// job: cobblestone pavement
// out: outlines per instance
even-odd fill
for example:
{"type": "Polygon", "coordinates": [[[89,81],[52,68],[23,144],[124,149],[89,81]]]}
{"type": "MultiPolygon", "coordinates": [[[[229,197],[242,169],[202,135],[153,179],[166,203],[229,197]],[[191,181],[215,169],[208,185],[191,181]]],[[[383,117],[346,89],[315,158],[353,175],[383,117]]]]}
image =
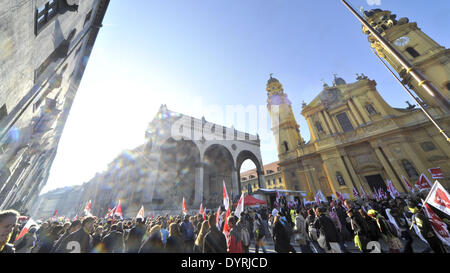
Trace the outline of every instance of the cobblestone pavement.
{"type": "MultiPolygon", "coordinates": [[[[414,253],[428,252],[432,253],[432,250],[428,248],[428,245],[424,242],[420,240],[417,236],[413,236],[413,243],[412,245],[414,253]]],[[[347,249],[351,253],[361,253],[357,247],[356,248],[353,242],[346,242],[345,245],[347,249]]],[[[266,241],[266,246],[265,246],[267,253],[276,253],[274,249],[274,244],[272,239],[266,241]]],[[[389,253],[388,247],[386,245],[383,240],[379,240],[383,254],[384,253],[389,253]]],[[[301,253],[300,246],[292,240],[291,245],[296,249],[297,253],[301,253]]],[[[249,249],[249,253],[255,253],[255,245],[253,241],[249,249]]],[[[311,247],[316,254],[317,250],[310,244],[311,247]]],[[[450,253],[450,248],[447,246],[447,252],[450,253]]],[[[260,254],[262,251],[260,248],[259,250],[260,254]]],[[[403,240],[401,241],[404,243],[406,242],[403,240]]]]}

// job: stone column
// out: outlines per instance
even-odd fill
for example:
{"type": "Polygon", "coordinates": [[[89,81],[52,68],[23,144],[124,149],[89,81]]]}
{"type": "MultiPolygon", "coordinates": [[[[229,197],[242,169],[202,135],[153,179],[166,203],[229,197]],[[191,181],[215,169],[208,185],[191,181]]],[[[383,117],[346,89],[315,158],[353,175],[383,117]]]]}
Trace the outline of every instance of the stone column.
{"type": "Polygon", "coordinates": [[[204,168],[202,163],[200,163],[196,165],[195,172],[195,197],[194,206],[199,206],[203,201],[203,184],[204,172],[204,168]]]}
{"type": "Polygon", "coordinates": [[[351,112],[355,118],[358,124],[357,124],[358,126],[357,127],[363,124],[364,123],[362,119],[361,119],[357,110],[352,103],[352,102],[350,99],[347,103],[349,108],[351,112]]]}
{"type": "Polygon", "coordinates": [[[325,118],[328,122],[331,128],[333,134],[337,133],[338,131],[338,130],[332,120],[327,111],[322,112],[324,113],[325,118]]]}
{"type": "MultiPolygon", "coordinates": [[[[234,197],[239,196],[239,189],[238,180],[237,169],[233,167],[231,175],[232,186],[232,190],[233,198],[236,198],[234,197]]],[[[233,200],[231,200],[232,202],[233,204],[233,200]]]]}

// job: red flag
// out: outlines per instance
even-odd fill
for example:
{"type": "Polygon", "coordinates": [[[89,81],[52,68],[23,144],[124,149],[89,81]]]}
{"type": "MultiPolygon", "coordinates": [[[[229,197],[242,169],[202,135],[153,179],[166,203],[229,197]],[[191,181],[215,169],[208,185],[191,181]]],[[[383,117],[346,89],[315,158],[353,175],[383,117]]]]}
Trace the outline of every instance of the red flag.
{"type": "Polygon", "coordinates": [[[228,195],[226,187],[225,181],[223,181],[223,203],[226,211],[227,210],[229,209],[229,204],[230,204],[228,195]]]}
{"type": "Polygon", "coordinates": [[[109,210],[106,216],[105,215],[105,219],[109,218],[114,216],[116,208],[115,206],[113,209],[109,209],[109,210]]]}
{"type": "Polygon", "coordinates": [[[203,214],[203,208],[201,203],[200,208],[200,214],[203,214]]]}
{"type": "Polygon", "coordinates": [[[36,226],[36,231],[39,227],[39,225],[32,219],[30,217],[26,224],[22,230],[16,238],[15,241],[16,241],[23,237],[29,230],[32,225],[36,226]]]}
{"type": "Polygon", "coordinates": [[[427,203],[423,202],[425,208],[425,212],[426,212],[428,217],[431,218],[432,227],[436,234],[442,242],[449,246],[450,246],[450,234],[448,231],[446,224],[439,218],[437,214],[434,213],[427,203]]]}
{"type": "Polygon", "coordinates": [[[417,188],[420,190],[427,189],[431,189],[432,186],[430,180],[429,182],[428,178],[423,174],[422,173],[418,180],[416,184],[417,188]]]}
{"type": "Polygon", "coordinates": [[[228,209],[226,213],[225,222],[223,230],[223,232],[226,236],[229,233],[230,229],[228,223],[228,217],[229,217],[231,213],[230,209],[228,209]]]}
{"type": "Polygon", "coordinates": [[[429,193],[425,201],[434,207],[447,214],[448,215],[450,215],[450,196],[449,194],[443,186],[437,181],[436,181],[429,193]]]}
{"type": "Polygon", "coordinates": [[[114,213],[114,215],[121,216],[119,217],[123,218],[123,215],[121,205],[121,201],[119,200],[117,207],[114,213]]]}
{"type": "Polygon", "coordinates": [[[432,179],[440,179],[444,178],[444,176],[440,168],[441,167],[437,167],[435,168],[431,168],[427,170],[431,173],[432,176],[432,179]]]}
{"type": "Polygon", "coordinates": [[[216,225],[220,230],[220,225],[219,223],[220,217],[220,213],[221,209],[220,211],[220,205],[219,207],[216,214],[216,225]]]}
{"type": "Polygon", "coordinates": [[[54,216],[53,214],[52,220],[56,220],[56,215],[57,217],[58,210],[57,209],[54,213],[54,216]]]}
{"type": "Polygon", "coordinates": [[[405,184],[411,192],[414,192],[415,190],[411,183],[403,176],[402,175],[402,179],[405,184]]]}
{"type": "Polygon", "coordinates": [[[244,210],[244,198],[245,194],[243,193],[242,193],[237,205],[237,207],[236,207],[234,215],[239,218],[240,218],[241,214],[244,210]]]}
{"type": "Polygon", "coordinates": [[[84,213],[87,215],[85,216],[90,216],[92,215],[90,211],[91,211],[91,201],[90,199],[86,206],[84,210],[84,213]]]}
{"type": "Polygon", "coordinates": [[[344,204],[344,200],[345,201],[341,193],[337,191],[336,190],[336,194],[338,198],[339,198],[342,203],[343,204],[344,204]]]}
{"type": "Polygon", "coordinates": [[[187,208],[185,199],[183,196],[183,200],[182,209],[184,215],[187,215],[187,208]]]}

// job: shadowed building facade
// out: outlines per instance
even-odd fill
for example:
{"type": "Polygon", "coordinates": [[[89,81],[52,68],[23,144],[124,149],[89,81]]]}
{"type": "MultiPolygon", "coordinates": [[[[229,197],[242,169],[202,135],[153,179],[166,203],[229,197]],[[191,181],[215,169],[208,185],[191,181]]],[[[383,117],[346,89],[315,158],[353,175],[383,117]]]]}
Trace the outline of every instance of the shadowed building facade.
{"type": "Polygon", "coordinates": [[[23,1],[0,1],[0,209],[14,208],[24,213],[28,209],[33,206],[39,193],[46,184],[52,163],[56,155],[58,144],[78,88],[98,34],[110,0],[88,0],[80,1],[58,0],[25,0],[23,1]]]}
{"type": "Polygon", "coordinates": [[[258,136],[252,135],[209,122],[204,118],[200,119],[188,116],[170,110],[163,104],[145,132],[146,142],[133,150],[125,151],[109,164],[105,172],[97,174],[92,180],[85,184],[78,212],[81,213],[87,202],[92,199],[92,213],[101,216],[106,215],[108,206],[112,208],[121,200],[121,204],[126,217],[134,217],[143,204],[145,211],[155,213],[181,213],[182,201],[184,197],[189,210],[198,211],[200,204],[209,209],[216,209],[223,204],[223,182],[225,182],[229,195],[237,202],[241,192],[240,177],[240,169],[244,161],[251,160],[256,166],[255,174],[259,187],[264,184],[263,166],[260,151],[260,141],[258,136]]]}

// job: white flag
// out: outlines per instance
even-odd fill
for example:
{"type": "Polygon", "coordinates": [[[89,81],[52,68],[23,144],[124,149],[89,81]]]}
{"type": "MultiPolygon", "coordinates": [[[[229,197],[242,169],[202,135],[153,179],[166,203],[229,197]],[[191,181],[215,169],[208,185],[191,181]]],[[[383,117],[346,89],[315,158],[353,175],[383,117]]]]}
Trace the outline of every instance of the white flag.
{"type": "Polygon", "coordinates": [[[33,219],[29,218],[29,219],[24,227],[17,237],[15,241],[16,241],[23,237],[29,230],[32,225],[36,226],[36,232],[39,228],[39,226],[33,219]]]}
{"type": "Polygon", "coordinates": [[[139,218],[144,219],[144,206],[142,206],[137,215],[136,218],[137,219],[139,218]]]}
{"type": "Polygon", "coordinates": [[[427,216],[430,220],[433,229],[438,238],[445,244],[450,247],[450,234],[447,228],[447,225],[440,219],[438,215],[434,213],[427,203],[425,203],[422,199],[423,203],[423,207],[425,212],[426,212],[427,216]]]}
{"type": "Polygon", "coordinates": [[[237,205],[234,215],[239,218],[240,218],[241,213],[244,211],[244,195],[246,194],[242,193],[237,205]]]}
{"type": "Polygon", "coordinates": [[[229,199],[226,187],[225,181],[223,181],[223,202],[226,212],[229,208],[229,199]]]}
{"type": "Polygon", "coordinates": [[[437,181],[436,181],[430,191],[425,201],[427,203],[440,210],[448,215],[450,215],[450,196],[449,194],[443,186],[437,181]]]}

